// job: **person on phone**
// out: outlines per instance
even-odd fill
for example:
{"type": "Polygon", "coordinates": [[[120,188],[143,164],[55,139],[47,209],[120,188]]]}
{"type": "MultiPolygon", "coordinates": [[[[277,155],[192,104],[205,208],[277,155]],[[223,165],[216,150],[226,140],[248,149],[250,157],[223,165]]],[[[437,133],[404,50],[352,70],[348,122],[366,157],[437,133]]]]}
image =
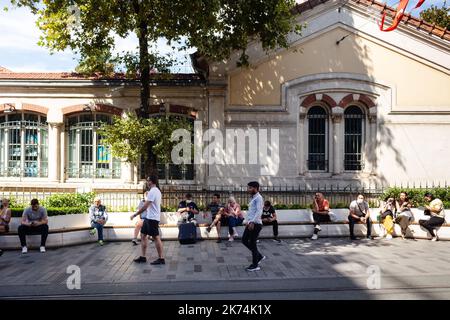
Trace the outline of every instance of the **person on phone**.
{"type": "Polygon", "coordinates": [[[430,203],[425,206],[425,213],[431,216],[427,221],[423,219],[419,220],[419,224],[429,232],[432,236],[431,241],[438,241],[439,239],[435,229],[441,227],[445,222],[445,212],[444,208],[443,203],[440,199],[434,197],[431,193],[427,192],[424,196],[425,200],[430,203]]]}
{"type": "Polygon", "coordinates": [[[235,240],[233,239],[238,237],[238,233],[236,227],[242,224],[244,220],[243,214],[242,214],[240,206],[236,201],[235,198],[231,196],[229,198],[227,206],[225,208],[225,213],[228,217],[229,235],[229,241],[233,241],[235,240]]]}
{"type": "Polygon", "coordinates": [[[199,213],[199,210],[196,204],[192,199],[192,195],[188,192],[185,196],[185,200],[181,201],[179,204],[177,212],[179,213],[182,221],[191,222],[195,222],[194,217],[195,219],[195,215],[199,213]]]}
{"type": "Polygon", "coordinates": [[[47,210],[43,207],[39,205],[38,199],[31,199],[31,206],[25,209],[22,216],[21,224],[18,228],[18,233],[20,241],[22,248],[22,254],[26,254],[28,252],[26,240],[26,235],[37,234],[41,234],[41,239],[40,252],[43,253],[46,251],[45,246],[48,235],[49,228],[48,227],[48,221],[47,210]]]}
{"type": "MultiPolygon", "coordinates": [[[[135,225],[134,233],[134,237],[132,240],[133,245],[138,245],[138,237],[141,229],[143,225],[143,215],[147,214],[144,212],[139,216],[138,220],[135,225]]],[[[138,210],[142,208],[146,200],[148,193],[148,191],[145,191],[143,195],[143,199],[140,202],[138,206],[138,210]]]]}
{"type": "Polygon", "coordinates": [[[354,235],[354,226],[357,222],[361,222],[367,224],[367,234],[366,236],[368,240],[372,239],[371,234],[372,220],[371,222],[369,207],[368,203],[365,200],[364,195],[359,194],[356,200],[352,201],[349,207],[349,217],[348,215],[350,234],[350,240],[358,240],[354,235]]]}
{"type": "Polygon", "coordinates": [[[0,233],[8,233],[9,231],[9,224],[11,220],[11,210],[9,207],[9,199],[3,199],[1,204],[0,213],[0,233]]]}
{"type": "Polygon", "coordinates": [[[276,242],[280,243],[281,241],[278,237],[278,226],[277,215],[275,210],[270,201],[266,201],[265,200],[263,209],[262,220],[263,226],[270,225],[272,225],[274,238],[273,238],[276,242]]]}
{"type": "Polygon", "coordinates": [[[98,233],[98,242],[102,247],[104,243],[103,238],[103,229],[108,219],[108,217],[105,206],[101,204],[101,199],[97,197],[94,200],[94,204],[90,207],[89,212],[89,216],[91,224],[91,230],[90,232],[93,236],[97,230],[98,233]]]}
{"type": "Polygon", "coordinates": [[[323,193],[315,193],[314,200],[312,205],[313,219],[315,224],[314,226],[314,230],[313,234],[311,238],[313,240],[318,240],[318,234],[321,230],[320,223],[323,222],[330,222],[331,218],[329,214],[330,212],[330,208],[328,200],[325,199],[323,193]]]}
{"type": "Polygon", "coordinates": [[[263,198],[259,192],[260,186],[258,182],[254,181],[248,183],[247,191],[251,195],[251,199],[248,207],[247,218],[247,225],[245,229],[244,233],[242,237],[242,242],[252,253],[252,264],[245,269],[251,272],[260,270],[260,264],[266,257],[261,254],[258,250],[257,245],[257,240],[260,232],[262,228],[262,222],[261,218],[263,210],[264,202],[263,198]]]}
{"type": "Polygon", "coordinates": [[[395,219],[395,223],[399,224],[401,228],[401,235],[402,239],[406,239],[406,234],[409,226],[414,220],[414,216],[411,210],[412,205],[410,201],[406,192],[401,192],[398,201],[396,201],[396,208],[397,214],[395,219]]]}
{"type": "Polygon", "coordinates": [[[393,197],[389,197],[382,206],[380,210],[380,212],[381,222],[385,231],[385,236],[387,240],[391,240],[393,238],[394,228],[395,227],[394,220],[395,215],[396,211],[396,205],[395,200],[393,197]]]}
{"type": "MultiPolygon", "coordinates": [[[[212,202],[207,206],[206,210],[210,212],[212,217],[212,221],[210,225],[206,228],[206,233],[210,233],[213,227],[215,226],[217,231],[218,237],[217,243],[221,242],[220,232],[221,228],[222,225],[226,225],[227,223],[227,216],[225,213],[225,207],[220,201],[220,194],[216,193],[215,193],[212,198],[212,202]]],[[[207,214],[205,214],[204,217],[205,219],[207,214]]]]}

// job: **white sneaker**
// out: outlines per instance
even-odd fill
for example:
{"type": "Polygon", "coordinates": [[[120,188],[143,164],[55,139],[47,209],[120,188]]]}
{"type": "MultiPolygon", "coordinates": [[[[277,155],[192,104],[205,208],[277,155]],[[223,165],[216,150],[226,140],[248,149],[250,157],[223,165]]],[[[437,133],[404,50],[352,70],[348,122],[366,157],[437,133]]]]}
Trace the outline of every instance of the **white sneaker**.
{"type": "Polygon", "coordinates": [[[43,246],[40,247],[40,252],[43,253],[47,252],[46,251],[45,247],[43,246]]]}
{"type": "Polygon", "coordinates": [[[311,238],[311,240],[317,240],[318,239],[318,235],[317,234],[313,234],[311,238]]]}
{"type": "Polygon", "coordinates": [[[238,236],[238,233],[236,231],[233,236],[235,238],[239,237],[238,236]]]}
{"type": "Polygon", "coordinates": [[[235,241],[234,240],[234,238],[233,237],[229,237],[228,241],[231,242],[235,241]]]}
{"type": "Polygon", "coordinates": [[[321,231],[321,226],[320,225],[316,225],[315,228],[316,229],[319,231],[321,231]]]}
{"type": "Polygon", "coordinates": [[[433,241],[438,241],[438,237],[434,237],[430,240],[433,241]]]}
{"type": "Polygon", "coordinates": [[[387,240],[392,240],[393,238],[391,234],[387,234],[386,237],[387,240]]]}
{"type": "Polygon", "coordinates": [[[22,247],[22,254],[26,254],[28,251],[27,247],[22,247]]]}

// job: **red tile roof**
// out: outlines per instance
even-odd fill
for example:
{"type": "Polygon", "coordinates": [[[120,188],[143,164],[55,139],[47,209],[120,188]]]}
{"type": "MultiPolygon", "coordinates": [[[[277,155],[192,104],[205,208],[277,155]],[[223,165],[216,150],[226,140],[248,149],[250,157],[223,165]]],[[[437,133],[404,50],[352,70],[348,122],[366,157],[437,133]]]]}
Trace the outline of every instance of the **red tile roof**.
{"type": "MultiPolygon", "coordinates": [[[[416,27],[418,31],[426,33],[433,35],[445,40],[450,41],[450,31],[446,29],[424,21],[424,20],[414,17],[409,14],[405,14],[402,19],[402,23],[416,27]]],[[[380,12],[380,16],[381,18],[381,13],[386,12],[388,16],[393,18],[397,10],[385,4],[375,0],[347,0],[355,3],[365,6],[380,12]]],[[[331,0],[307,0],[306,2],[299,4],[295,6],[294,11],[300,14],[313,8],[323,3],[330,1],[331,0]]]]}
{"type": "MultiPolygon", "coordinates": [[[[87,76],[73,72],[13,72],[5,69],[7,72],[0,72],[0,80],[76,80],[126,80],[138,80],[138,78],[131,79],[126,77],[124,73],[118,73],[112,76],[103,76],[99,74],[87,76]]],[[[152,74],[150,79],[156,82],[161,82],[166,83],[175,82],[179,83],[184,82],[194,82],[203,81],[203,77],[198,74],[187,74],[176,73],[172,74],[152,74]]]]}
{"type": "Polygon", "coordinates": [[[1,66],[0,67],[0,73],[6,73],[11,72],[11,71],[1,66]]]}

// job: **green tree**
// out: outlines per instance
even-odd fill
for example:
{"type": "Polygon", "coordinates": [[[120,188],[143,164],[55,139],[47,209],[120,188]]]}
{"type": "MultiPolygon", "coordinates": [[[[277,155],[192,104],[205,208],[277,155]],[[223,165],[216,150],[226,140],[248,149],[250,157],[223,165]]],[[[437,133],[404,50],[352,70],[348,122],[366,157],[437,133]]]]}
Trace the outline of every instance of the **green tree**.
{"type": "MultiPolygon", "coordinates": [[[[259,40],[266,51],[278,47],[288,47],[287,35],[291,32],[299,33],[302,29],[295,22],[294,0],[112,0],[10,0],[13,5],[29,7],[38,17],[37,24],[42,33],[39,44],[48,48],[51,52],[69,49],[79,54],[80,60],[78,71],[87,74],[98,73],[107,76],[121,68],[125,71],[128,77],[138,78],[140,82],[140,118],[148,118],[150,103],[150,70],[167,71],[174,61],[172,58],[159,56],[152,48],[160,38],[165,38],[175,51],[175,44],[179,44],[182,50],[191,47],[197,48],[198,52],[211,60],[227,59],[233,51],[240,51],[239,65],[248,66],[247,47],[250,41],[259,40]],[[115,41],[117,37],[125,38],[131,34],[136,35],[139,44],[136,50],[114,55],[115,41]]],[[[151,155],[146,167],[154,168],[155,162],[151,155]]],[[[147,154],[153,148],[150,141],[147,147],[147,154]]]]}
{"type": "Polygon", "coordinates": [[[128,112],[124,117],[114,117],[112,124],[103,123],[98,132],[103,138],[102,144],[110,145],[113,156],[121,158],[130,163],[138,165],[142,155],[147,156],[148,141],[152,142],[151,147],[152,154],[157,155],[156,159],[161,163],[170,163],[171,159],[171,152],[173,148],[178,142],[170,139],[172,132],[177,129],[185,129],[190,133],[192,130],[192,124],[187,118],[168,116],[161,116],[144,119],[139,119],[135,113],[128,112]]]}
{"type": "Polygon", "coordinates": [[[434,5],[432,5],[427,9],[420,12],[420,17],[427,22],[434,24],[448,30],[450,30],[450,6],[447,6],[446,2],[445,0],[441,8],[438,7],[434,5]]]}

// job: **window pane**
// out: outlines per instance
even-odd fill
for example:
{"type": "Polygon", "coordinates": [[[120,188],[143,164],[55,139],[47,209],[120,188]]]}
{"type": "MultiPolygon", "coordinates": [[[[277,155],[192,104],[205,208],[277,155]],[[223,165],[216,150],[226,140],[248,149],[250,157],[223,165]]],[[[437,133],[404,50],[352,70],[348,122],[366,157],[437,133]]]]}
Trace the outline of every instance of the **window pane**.
{"type": "Polygon", "coordinates": [[[21,172],[21,135],[20,128],[9,129],[9,143],[8,152],[9,156],[8,167],[8,171],[10,176],[20,176],[21,172]]]}
{"type": "Polygon", "coordinates": [[[27,128],[25,131],[25,151],[24,174],[25,177],[37,177],[38,175],[38,129],[31,129],[27,128]]]}
{"type": "Polygon", "coordinates": [[[328,118],[326,112],[322,107],[317,106],[309,109],[308,115],[308,170],[319,170],[323,171],[328,170],[328,161],[326,153],[327,143],[327,124],[328,118]]]}
{"type": "Polygon", "coordinates": [[[345,170],[357,171],[362,170],[362,145],[363,123],[364,116],[362,111],[359,107],[351,106],[346,109],[344,116],[345,120],[345,130],[344,139],[345,147],[344,162],[344,166],[345,170]]]}

